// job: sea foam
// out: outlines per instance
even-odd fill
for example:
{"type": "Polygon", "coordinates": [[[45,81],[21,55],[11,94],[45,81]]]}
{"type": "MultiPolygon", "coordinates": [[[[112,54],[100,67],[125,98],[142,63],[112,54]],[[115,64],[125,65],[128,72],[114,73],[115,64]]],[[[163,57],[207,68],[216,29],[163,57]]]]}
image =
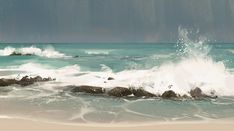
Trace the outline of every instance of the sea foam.
{"type": "Polygon", "coordinates": [[[49,47],[44,49],[38,48],[34,46],[26,47],[18,48],[14,48],[9,46],[7,47],[3,48],[5,49],[0,50],[0,56],[9,56],[15,53],[17,53],[23,55],[34,55],[42,57],[52,58],[56,58],[69,57],[67,56],[66,55],[55,50],[54,49],[53,47],[49,47]]]}
{"type": "Polygon", "coordinates": [[[172,90],[181,95],[189,95],[189,91],[194,88],[199,87],[205,94],[209,94],[214,93],[219,96],[234,96],[234,75],[226,69],[225,64],[221,61],[215,61],[209,56],[209,52],[211,48],[206,42],[204,38],[200,37],[199,36],[199,40],[191,40],[188,35],[188,30],[179,27],[179,37],[178,46],[180,47],[177,52],[177,56],[174,57],[180,57],[180,60],[176,62],[171,62],[169,61],[158,66],[150,69],[138,70],[125,70],[118,72],[113,72],[110,67],[108,67],[105,65],[100,65],[100,71],[82,71],[82,67],[78,65],[74,65],[66,66],[62,68],[54,68],[49,66],[33,63],[29,63],[18,66],[13,68],[15,70],[26,72],[26,73],[20,75],[22,76],[30,74],[35,75],[39,75],[45,77],[49,77],[56,78],[57,84],[55,87],[70,85],[81,85],[100,86],[107,89],[116,87],[120,87],[143,88],[148,91],[154,94],[161,94],[168,90],[172,90]],[[114,80],[108,81],[109,76],[115,79],[114,80]]]}

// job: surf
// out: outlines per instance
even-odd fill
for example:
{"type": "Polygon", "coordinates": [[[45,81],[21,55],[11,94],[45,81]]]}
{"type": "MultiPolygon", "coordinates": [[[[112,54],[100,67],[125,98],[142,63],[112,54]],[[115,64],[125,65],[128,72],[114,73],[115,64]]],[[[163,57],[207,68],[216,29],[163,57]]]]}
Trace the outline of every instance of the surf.
{"type": "Polygon", "coordinates": [[[0,49],[0,56],[16,56],[14,55],[18,56],[23,55],[21,56],[33,55],[41,57],[52,58],[60,58],[69,57],[62,53],[55,50],[54,49],[53,47],[48,47],[44,49],[39,48],[35,46],[25,47],[20,48],[16,48],[9,46],[7,47],[3,48],[5,49],[0,49]]]}

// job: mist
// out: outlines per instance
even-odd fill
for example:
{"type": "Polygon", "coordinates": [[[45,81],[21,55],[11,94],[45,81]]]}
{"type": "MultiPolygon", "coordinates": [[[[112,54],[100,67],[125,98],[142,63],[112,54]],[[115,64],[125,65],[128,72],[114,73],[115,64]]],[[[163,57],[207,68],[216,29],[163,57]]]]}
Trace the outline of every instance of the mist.
{"type": "Polygon", "coordinates": [[[0,0],[0,42],[176,42],[178,39],[178,27],[181,26],[185,28],[199,30],[199,33],[212,41],[221,42],[234,42],[234,0],[0,0]]]}

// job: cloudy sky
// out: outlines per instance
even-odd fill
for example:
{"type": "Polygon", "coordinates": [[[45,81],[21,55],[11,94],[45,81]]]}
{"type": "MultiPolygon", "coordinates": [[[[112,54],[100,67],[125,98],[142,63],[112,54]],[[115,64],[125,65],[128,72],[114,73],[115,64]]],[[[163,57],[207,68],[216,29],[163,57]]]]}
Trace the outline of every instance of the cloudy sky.
{"type": "Polygon", "coordinates": [[[155,42],[173,42],[178,40],[178,27],[181,26],[187,28],[199,29],[201,34],[212,40],[227,42],[234,42],[234,0],[0,0],[0,42],[99,42],[103,41],[110,42],[140,41],[155,42]]]}

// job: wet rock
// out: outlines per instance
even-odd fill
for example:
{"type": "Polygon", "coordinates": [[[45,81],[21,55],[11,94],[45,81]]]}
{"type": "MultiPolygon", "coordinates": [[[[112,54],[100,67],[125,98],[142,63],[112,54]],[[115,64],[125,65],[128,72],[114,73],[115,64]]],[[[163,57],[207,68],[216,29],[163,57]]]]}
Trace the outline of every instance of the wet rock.
{"type": "Polygon", "coordinates": [[[39,76],[37,76],[33,79],[37,82],[43,81],[43,78],[39,76]]]}
{"type": "Polygon", "coordinates": [[[189,92],[191,96],[192,97],[196,99],[209,98],[217,98],[217,97],[214,92],[213,90],[210,95],[204,94],[200,88],[199,87],[195,87],[197,88],[193,89],[189,92]]]}
{"type": "MultiPolygon", "coordinates": [[[[46,78],[43,78],[42,80],[43,82],[56,80],[57,79],[53,79],[50,77],[46,78]]],[[[40,81],[39,80],[39,82],[40,82],[40,81]]]]}
{"type": "Polygon", "coordinates": [[[0,86],[9,86],[15,84],[16,84],[17,81],[14,79],[6,79],[2,78],[1,80],[0,78],[0,86]]]}
{"type": "Polygon", "coordinates": [[[10,54],[10,56],[32,56],[34,54],[24,54],[17,52],[12,52],[14,53],[10,54]]]}
{"type": "Polygon", "coordinates": [[[112,77],[108,77],[107,81],[108,80],[116,80],[112,77]]]}
{"type": "Polygon", "coordinates": [[[134,96],[139,97],[156,97],[156,95],[144,90],[145,89],[139,88],[141,89],[132,89],[132,94],[133,92],[134,96]]]}
{"type": "Polygon", "coordinates": [[[24,86],[32,85],[34,83],[33,79],[28,77],[29,76],[27,76],[23,77],[20,81],[15,82],[19,85],[24,86]]]}
{"type": "Polygon", "coordinates": [[[34,78],[26,76],[24,77],[19,81],[15,82],[18,84],[22,86],[26,86],[34,84],[36,82],[43,82],[51,81],[55,80],[50,77],[46,78],[43,78],[39,76],[34,77],[34,78]]]}
{"type": "Polygon", "coordinates": [[[70,91],[74,93],[79,92],[83,92],[93,94],[101,94],[105,92],[105,91],[102,87],[88,86],[69,86],[71,87],[68,86],[69,89],[70,87],[70,91]]]}
{"type": "Polygon", "coordinates": [[[28,76],[24,76],[21,80],[9,79],[0,79],[0,86],[8,86],[16,84],[22,86],[26,86],[34,84],[36,82],[45,82],[54,80],[56,79],[51,79],[50,77],[46,78],[43,78],[39,76],[37,76],[33,78],[28,76]]]}
{"type": "Polygon", "coordinates": [[[108,92],[108,95],[112,96],[121,97],[131,95],[132,93],[130,89],[122,87],[116,87],[114,88],[108,92]]]}
{"type": "Polygon", "coordinates": [[[177,98],[177,95],[174,91],[170,90],[169,91],[165,91],[162,95],[161,97],[165,99],[168,99],[177,98]]]}
{"type": "Polygon", "coordinates": [[[204,96],[202,93],[202,90],[200,88],[196,87],[196,88],[191,90],[190,93],[190,95],[194,98],[200,98],[204,96]]]}

